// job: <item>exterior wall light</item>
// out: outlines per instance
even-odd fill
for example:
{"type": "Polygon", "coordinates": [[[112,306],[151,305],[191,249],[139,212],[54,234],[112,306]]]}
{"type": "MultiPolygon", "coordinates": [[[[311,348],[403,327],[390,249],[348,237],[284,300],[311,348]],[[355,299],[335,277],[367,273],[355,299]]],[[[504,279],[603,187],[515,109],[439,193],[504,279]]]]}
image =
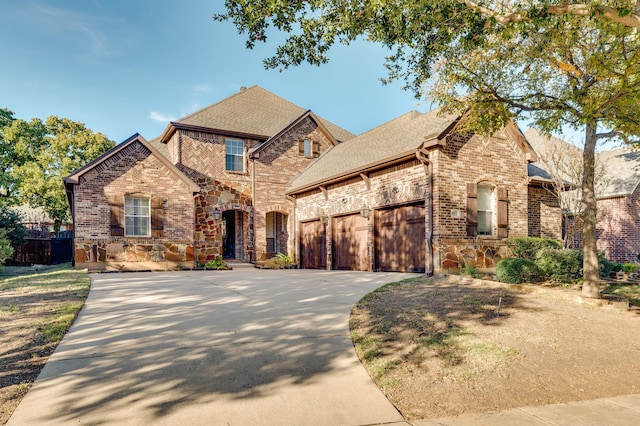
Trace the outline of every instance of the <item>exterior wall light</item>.
{"type": "Polygon", "coordinates": [[[215,221],[216,221],[220,220],[221,215],[221,211],[217,208],[215,208],[213,212],[213,216],[215,221]]]}
{"type": "Polygon", "coordinates": [[[367,207],[363,207],[360,211],[361,216],[362,216],[365,218],[369,218],[371,215],[371,209],[367,207]]]}
{"type": "Polygon", "coordinates": [[[328,224],[329,220],[329,217],[326,215],[324,215],[320,217],[320,220],[321,224],[326,224],[324,225],[328,224]]]}

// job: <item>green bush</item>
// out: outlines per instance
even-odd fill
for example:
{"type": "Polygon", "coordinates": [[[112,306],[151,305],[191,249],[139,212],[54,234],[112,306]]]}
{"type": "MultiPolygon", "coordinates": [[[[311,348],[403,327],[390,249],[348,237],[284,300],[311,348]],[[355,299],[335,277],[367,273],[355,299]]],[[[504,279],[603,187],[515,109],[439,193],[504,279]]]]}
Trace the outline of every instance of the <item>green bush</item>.
{"type": "Polygon", "coordinates": [[[578,281],[583,276],[583,252],[578,249],[546,249],[538,252],[535,259],[535,262],[544,278],[556,283],[570,283],[578,281]]]}
{"type": "Polygon", "coordinates": [[[496,266],[496,275],[499,282],[512,283],[516,284],[528,282],[536,282],[540,280],[541,276],[539,269],[532,260],[523,258],[504,258],[499,261],[496,266]]]}
{"type": "Polygon", "coordinates": [[[506,240],[507,245],[511,250],[516,258],[534,259],[539,251],[546,249],[561,249],[562,245],[559,241],[551,239],[534,237],[520,237],[516,238],[510,238],[506,240]]]}
{"type": "Polygon", "coordinates": [[[11,257],[14,251],[10,240],[6,236],[8,232],[4,229],[0,229],[0,269],[5,261],[11,257]]]}
{"type": "Polygon", "coordinates": [[[461,273],[462,275],[466,275],[471,277],[473,278],[477,278],[478,276],[478,272],[476,267],[468,265],[466,265],[462,268],[461,273]]]}
{"type": "Polygon", "coordinates": [[[204,265],[205,269],[227,269],[228,267],[227,263],[223,261],[222,257],[218,256],[214,259],[215,260],[209,261],[204,265]]]}
{"type": "Polygon", "coordinates": [[[606,258],[604,252],[598,252],[599,273],[600,277],[608,277],[611,272],[617,272],[622,271],[623,265],[619,263],[610,260],[606,258]]]}
{"type": "Polygon", "coordinates": [[[287,268],[290,267],[292,265],[293,261],[293,259],[289,256],[282,253],[277,253],[277,254],[275,257],[285,265],[283,266],[287,268]]]}
{"type": "Polygon", "coordinates": [[[622,266],[622,270],[626,273],[628,274],[635,273],[638,271],[638,265],[634,263],[624,263],[622,266]]]}

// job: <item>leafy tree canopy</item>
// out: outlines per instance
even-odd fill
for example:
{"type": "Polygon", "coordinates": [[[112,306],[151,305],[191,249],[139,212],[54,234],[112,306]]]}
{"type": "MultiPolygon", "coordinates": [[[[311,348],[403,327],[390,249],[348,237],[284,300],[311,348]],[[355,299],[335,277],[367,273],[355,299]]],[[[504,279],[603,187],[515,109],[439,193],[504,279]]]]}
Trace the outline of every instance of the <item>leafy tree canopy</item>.
{"type": "Polygon", "coordinates": [[[27,203],[34,207],[42,207],[47,214],[58,223],[71,219],[62,178],[84,165],[114,146],[115,143],[102,134],[93,132],[82,123],[63,118],[51,116],[44,121],[36,118],[29,121],[14,118],[12,112],[5,109],[0,111],[0,167],[3,176],[0,180],[0,204],[13,205],[27,203]]]}
{"type": "Polygon", "coordinates": [[[266,41],[273,30],[288,33],[285,42],[278,47],[274,56],[265,60],[266,68],[285,68],[306,62],[317,65],[327,62],[330,48],[337,43],[347,44],[361,37],[391,49],[385,63],[390,73],[387,80],[402,79],[417,96],[428,96],[443,106],[444,111],[460,114],[467,129],[489,135],[515,117],[531,118],[539,129],[548,134],[567,126],[585,130],[582,192],[584,199],[584,275],[583,296],[598,297],[598,263],[596,247],[596,201],[594,189],[595,148],[597,141],[606,138],[618,138],[629,143],[637,143],[640,127],[637,111],[640,106],[640,2],[628,0],[601,0],[582,2],[568,0],[405,0],[322,0],[300,1],[260,0],[225,0],[226,12],[214,15],[215,20],[233,22],[240,32],[247,35],[247,47],[252,48],[259,41],[266,41]]]}
{"type": "Polygon", "coordinates": [[[16,247],[22,243],[26,237],[27,231],[25,227],[22,223],[22,220],[19,214],[5,206],[0,206],[0,229],[4,232],[3,238],[7,239],[12,247],[16,247]]]}

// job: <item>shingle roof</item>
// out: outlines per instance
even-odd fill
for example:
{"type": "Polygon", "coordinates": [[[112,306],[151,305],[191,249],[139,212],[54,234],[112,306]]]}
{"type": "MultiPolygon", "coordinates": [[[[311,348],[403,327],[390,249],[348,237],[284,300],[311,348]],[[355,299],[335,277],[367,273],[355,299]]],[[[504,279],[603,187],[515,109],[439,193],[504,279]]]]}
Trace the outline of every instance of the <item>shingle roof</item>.
{"type": "MultiPolygon", "coordinates": [[[[175,123],[223,130],[247,134],[260,135],[270,137],[276,134],[307,111],[299,106],[266,90],[259,86],[252,86],[220,101],[175,121],[175,123]]],[[[324,119],[319,118],[327,129],[339,142],[350,139],[355,136],[346,130],[324,119]]]]}
{"type": "Polygon", "coordinates": [[[617,149],[601,152],[597,154],[597,159],[599,163],[603,165],[605,172],[604,183],[604,187],[598,195],[599,198],[632,195],[640,183],[640,152],[635,152],[628,147],[623,147],[617,149]]]}
{"type": "Polygon", "coordinates": [[[575,167],[576,164],[581,165],[582,153],[581,149],[559,138],[545,136],[533,127],[524,133],[527,140],[538,156],[538,161],[528,165],[529,176],[532,180],[547,181],[552,180],[556,171],[561,175],[564,180],[568,183],[575,179],[568,171],[575,167]]]}
{"type": "Polygon", "coordinates": [[[365,169],[396,157],[413,154],[425,140],[425,136],[444,131],[457,118],[452,116],[439,116],[439,110],[435,110],[425,113],[412,111],[336,146],[326,152],[298,175],[291,180],[288,185],[288,192],[294,192],[313,185],[332,180],[356,171],[365,169]]]}

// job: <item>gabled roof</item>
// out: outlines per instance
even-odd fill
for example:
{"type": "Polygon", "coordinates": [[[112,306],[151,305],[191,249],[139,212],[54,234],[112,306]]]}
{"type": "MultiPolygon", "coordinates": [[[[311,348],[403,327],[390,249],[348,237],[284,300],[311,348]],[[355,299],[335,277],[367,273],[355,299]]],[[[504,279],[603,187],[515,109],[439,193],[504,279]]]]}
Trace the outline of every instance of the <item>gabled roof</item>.
{"type": "MultiPolygon", "coordinates": [[[[161,137],[161,142],[166,142],[177,128],[183,127],[216,130],[225,134],[251,137],[260,140],[266,140],[278,133],[306,112],[303,108],[258,86],[252,86],[241,91],[216,103],[195,112],[169,124],[161,137]]],[[[353,134],[332,123],[321,118],[317,118],[338,142],[353,138],[353,134]]]]}
{"type": "Polygon", "coordinates": [[[530,145],[538,156],[537,161],[528,165],[529,177],[531,181],[540,182],[552,182],[556,173],[568,184],[577,184],[577,182],[570,182],[575,178],[567,171],[576,167],[575,164],[581,164],[582,158],[582,150],[579,148],[561,139],[552,136],[550,137],[544,135],[536,129],[533,128],[526,131],[524,134],[530,145]]]}
{"type": "Polygon", "coordinates": [[[311,118],[317,125],[320,130],[334,146],[338,144],[338,142],[335,138],[327,129],[319,118],[309,110],[307,111],[275,135],[271,137],[263,143],[259,144],[250,150],[249,154],[251,158],[258,158],[261,151],[262,151],[274,141],[287,132],[306,118],[311,118]]]}
{"type": "Polygon", "coordinates": [[[200,192],[200,187],[168,160],[168,152],[162,153],[153,145],[147,141],[140,135],[136,133],[124,141],[100,156],[63,179],[66,185],[71,185],[78,184],[80,177],[100,164],[123,150],[132,144],[137,142],[141,144],[151,151],[151,154],[155,157],[175,174],[180,179],[186,183],[189,189],[193,192],[200,192]]]}
{"type": "Polygon", "coordinates": [[[439,115],[439,110],[435,110],[425,113],[412,111],[338,145],[327,151],[288,183],[287,193],[294,193],[303,191],[327,182],[338,180],[371,169],[411,156],[415,155],[417,149],[423,144],[426,135],[439,134],[449,127],[455,121],[456,117],[439,115]]]}

